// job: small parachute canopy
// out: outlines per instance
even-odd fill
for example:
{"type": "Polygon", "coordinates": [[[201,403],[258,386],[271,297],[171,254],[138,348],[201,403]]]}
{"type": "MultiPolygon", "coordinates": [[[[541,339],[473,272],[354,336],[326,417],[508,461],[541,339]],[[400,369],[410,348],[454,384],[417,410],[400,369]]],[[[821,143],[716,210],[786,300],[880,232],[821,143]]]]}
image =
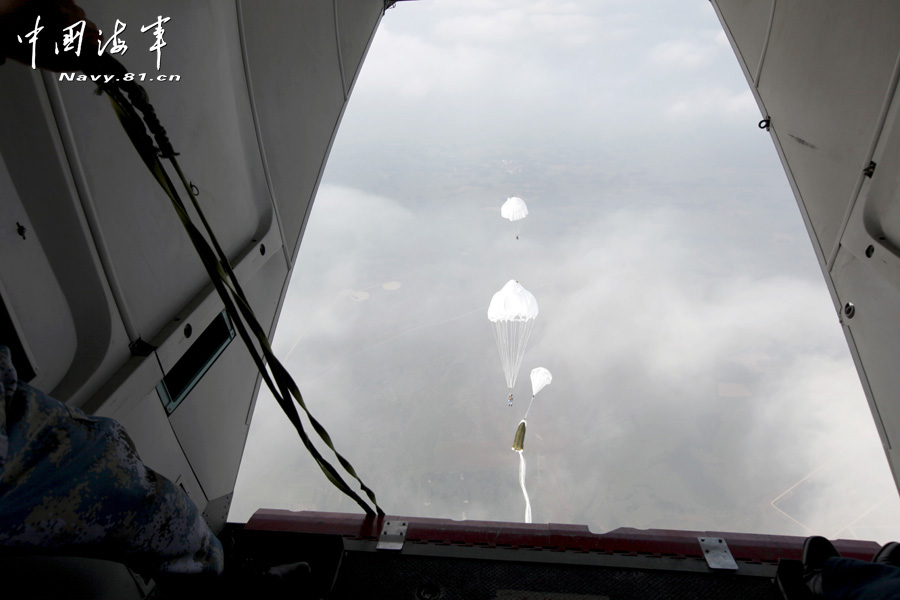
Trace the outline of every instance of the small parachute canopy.
{"type": "Polygon", "coordinates": [[[503,288],[494,295],[488,309],[488,317],[492,324],[495,338],[510,395],[509,400],[512,405],[512,396],[517,376],[534,321],[539,312],[537,301],[534,296],[514,280],[510,280],[503,288]]]}
{"type": "Polygon", "coordinates": [[[531,370],[531,379],[533,394],[534,396],[545,387],[551,383],[552,379],[552,375],[548,369],[541,367],[531,370]]]}
{"type": "Polygon", "coordinates": [[[517,221],[525,218],[528,214],[528,210],[526,204],[521,198],[513,196],[515,197],[509,197],[501,207],[501,216],[511,221],[517,221]]]}

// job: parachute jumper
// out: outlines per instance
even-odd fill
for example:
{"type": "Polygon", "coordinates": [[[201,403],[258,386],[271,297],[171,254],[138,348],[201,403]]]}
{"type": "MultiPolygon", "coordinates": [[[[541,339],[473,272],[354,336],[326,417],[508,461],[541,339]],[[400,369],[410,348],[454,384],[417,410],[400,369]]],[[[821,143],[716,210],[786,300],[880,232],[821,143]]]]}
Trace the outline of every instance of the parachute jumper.
{"type": "Polygon", "coordinates": [[[507,199],[501,207],[501,216],[514,224],[516,228],[516,239],[519,239],[519,235],[521,230],[521,220],[525,218],[528,214],[528,210],[524,201],[520,198],[514,196],[507,199]]]}
{"type": "Polygon", "coordinates": [[[515,280],[510,280],[503,288],[494,295],[488,309],[488,317],[491,322],[509,392],[508,401],[510,407],[513,402],[513,392],[517,376],[534,321],[539,311],[535,297],[515,280]]]}

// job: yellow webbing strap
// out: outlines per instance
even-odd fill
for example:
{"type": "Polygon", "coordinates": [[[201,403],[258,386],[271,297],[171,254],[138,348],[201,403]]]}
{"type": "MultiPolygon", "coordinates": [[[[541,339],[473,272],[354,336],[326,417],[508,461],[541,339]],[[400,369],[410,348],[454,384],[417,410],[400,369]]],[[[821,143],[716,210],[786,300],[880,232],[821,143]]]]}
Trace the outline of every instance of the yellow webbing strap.
{"type": "Polygon", "coordinates": [[[123,127],[141,158],[170,200],[222,301],[267,386],[297,431],[303,443],[331,483],[356,502],[369,515],[383,516],[384,512],[377,503],[374,492],[364,484],[352,466],[335,448],[327,431],[310,413],[295,382],[273,353],[266,334],[255,316],[227,259],[203,213],[189,182],[179,167],[174,150],[157,118],[144,89],[136,83],[122,80],[126,70],[117,60],[105,54],[99,61],[84,70],[90,74],[116,74],[119,81],[100,84],[100,89],[107,94],[123,127]],[[291,398],[302,408],[318,436],[334,453],[339,463],[358,483],[373,505],[374,509],[352,490],[338,472],[319,452],[309,438],[291,398]],[[196,211],[208,236],[209,242],[192,221],[160,158],[170,160],[196,211]],[[246,328],[251,331],[259,348],[254,343],[246,328]]]}

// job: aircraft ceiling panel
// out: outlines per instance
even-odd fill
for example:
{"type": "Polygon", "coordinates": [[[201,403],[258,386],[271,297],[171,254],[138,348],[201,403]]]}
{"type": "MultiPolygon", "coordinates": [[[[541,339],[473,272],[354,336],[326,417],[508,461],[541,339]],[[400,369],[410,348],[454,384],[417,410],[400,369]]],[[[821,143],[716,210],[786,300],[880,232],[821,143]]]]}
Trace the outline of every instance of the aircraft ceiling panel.
{"type": "MultiPolygon", "coordinates": [[[[241,4],[244,40],[259,128],[274,195],[289,255],[295,254],[345,103],[343,78],[350,82],[356,74],[345,64],[342,78],[335,24],[335,2],[299,2],[280,0],[266,3],[245,3],[241,4]]],[[[346,18],[341,36],[371,39],[378,22],[369,23],[346,18]]],[[[383,6],[381,0],[366,0],[368,8],[383,6]]],[[[355,55],[357,46],[349,43],[348,54],[355,55]]]]}
{"type": "Polygon", "coordinates": [[[852,304],[852,319],[847,313],[847,308],[843,308],[843,321],[850,333],[851,348],[856,351],[857,365],[867,391],[876,421],[884,430],[883,436],[896,481],[900,484],[900,428],[900,403],[895,392],[900,386],[900,375],[896,368],[896,344],[900,335],[900,214],[897,191],[900,186],[900,100],[895,95],[873,156],[876,167],[870,177],[865,178],[841,240],[841,247],[831,274],[843,307],[852,304]]]}
{"type": "Polygon", "coordinates": [[[383,4],[366,0],[336,0],[335,7],[340,43],[341,58],[344,70],[344,76],[345,92],[349,95],[353,83],[365,56],[371,36],[360,35],[359,31],[374,31],[381,17],[383,10],[383,4]]]}
{"type": "MultiPolygon", "coordinates": [[[[252,276],[246,278],[249,283],[242,284],[248,301],[264,331],[270,336],[270,341],[274,333],[275,323],[280,300],[288,284],[288,273],[287,266],[283,260],[278,260],[277,248],[272,257],[264,262],[252,276]]],[[[270,256],[267,249],[265,257],[270,256]]]]}
{"type": "MultiPolygon", "coordinates": [[[[896,347],[900,334],[900,207],[897,197],[900,178],[900,101],[896,96],[900,45],[895,29],[900,20],[900,4],[886,0],[825,4],[812,0],[777,2],[759,80],[753,88],[763,110],[770,116],[773,137],[800,206],[836,307],[896,483],[900,486],[900,403],[895,396],[900,384],[900,372],[896,368],[896,347]],[[870,159],[877,165],[866,175],[870,159]]],[[[748,17],[732,6],[737,0],[714,1],[725,29],[732,32],[746,27],[738,21],[748,17]]],[[[730,37],[739,57],[744,50],[738,34],[730,37]]]]}
{"type": "Polygon", "coordinates": [[[738,51],[751,78],[756,75],[762,54],[774,0],[767,2],[755,0],[717,0],[716,4],[738,48],[738,51]]]}
{"type": "Polygon", "coordinates": [[[850,243],[850,234],[859,233],[854,245],[854,254],[865,253],[874,265],[881,269],[882,275],[900,288],[900,203],[896,194],[900,186],[900,98],[895,92],[891,106],[885,121],[885,125],[872,158],[875,166],[870,177],[864,178],[859,199],[854,207],[854,211],[841,244],[850,243]]]}
{"type": "MultiPolygon", "coordinates": [[[[843,306],[852,303],[852,313],[842,309],[841,319],[846,331],[865,387],[869,388],[867,395],[883,442],[887,449],[900,445],[900,403],[896,398],[896,391],[900,386],[900,372],[896,367],[896,342],[900,337],[900,291],[890,282],[884,279],[866,263],[842,247],[838,254],[832,272],[835,288],[843,306]]],[[[895,482],[898,478],[895,470],[895,482]]]]}
{"type": "Polygon", "coordinates": [[[900,38],[896,34],[896,24],[900,22],[900,4],[892,2],[832,3],[823,11],[821,1],[777,2],[772,30],[758,86],[759,95],[772,121],[790,171],[796,183],[824,255],[828,256],[834,248],[846,210],[863,169],[900,47],[900,38]]]}
{"type": "MultiPolygon", "coordinates": [[[[5,224],[0,233],[0,299],[7,310],[36,376],[28,382],[39,389],[53,389],[65,375],[74,359],[77,348],[77,335],[74,321],[66,299],[27,213],[21,202],[1,154],[0,157],[0,222],[5,224]]],[[[16,365],[20,378],[27,381],[24,372],[25,365],[16,365]]],[[[11,346],[13,341],[0,340],[11,346]]],[[[14,366],[17,357],[13,354],[14,366]]]]}
{"type": "MultiPolygon", "coordinates": [[[[254,391],[259,375],[242,340],[237,335],[184,400],[168,418],[173,429],[208,499],[212,501],[233,491],[248,430],[248,414],[255,399],[254,391]]],[[[265,254],[271,257],[254,276],[241,282],[251,306],[264,330],[268,331],[273,321],[277,304],[287,277],[287,267],[282,255],[278,251],[265,254]]]]}
{"type": "MultiPolygon", "coordinates": [[[[149,77],[180,75],[179,81],[147,81],[143,84],[177,152],[183,171],[200,190],[199,201],[225,251],[233,258],[274,220],[251,113],[245,78],[235,6],[225,2],[171,2],[159,3],[135,3],[85,2],[85,11],[105,31],[118,19],[127,24],[124,36],[131,47],[119,60],[140,79],[142,73],[149,77]],[[154,39],[139,29],[160,16],[168,16],[158,72],[155,53],[148,50],[154,39]]],[[[133,148],[107,100],[94,95],[94,86],[88,82],[51,81],[61,97],[89,197],[96,211],[101,237],[109,253],[133,327],[145,341],[152,338],[173,315],[201,291],[207,278],[201,264],[170,203],[133,148]]]]}
{"type": "Polygon", "coordinates": [[[895,95],[885,119],[884,126],[871,160],[875,165],[869,176],[863,178],[858,198],[854,205],[841,241],[841,247],[854,255],[882,278],[895,286],[900,294],[900,204],[897,200],[897,191],[900,187],[900,97],[895,95]]]}
{"type": "MultiPolygon", "coordinates": [[[[36,366],[53,370],[43,388],[56,398],[80,406],[94,389],[113,373],[128,356],[127,339],[78,197],[41,73],[11,61],[0,70],[0,89],[13,92],[0,94],[0,151],[21,205],[28,217],[25,243],[39,245],[65,298],[75,331],[78,346],[70,361],[44,360],[36,366]]],[[[19,321],[41,320],[41,312],[54,309],[45,304],[50,298],[17,304],[19,321]]],[[[56,329],[49,327],[35,337],[30,335],[25,341],[28,345],[37,345],[46,332],[58,333],[56,329]]],[[[39,287],[53,284],[35,283],[19,289],[35,293],[39,287]]],[[[63,326],[57,352],[68,344],[63,326]]],[[[48,275],[46,271],[36,267],[31,276],[48,275]]],[[[43,325],[59,324],[55,317],[47,320],[43,325]]]]}

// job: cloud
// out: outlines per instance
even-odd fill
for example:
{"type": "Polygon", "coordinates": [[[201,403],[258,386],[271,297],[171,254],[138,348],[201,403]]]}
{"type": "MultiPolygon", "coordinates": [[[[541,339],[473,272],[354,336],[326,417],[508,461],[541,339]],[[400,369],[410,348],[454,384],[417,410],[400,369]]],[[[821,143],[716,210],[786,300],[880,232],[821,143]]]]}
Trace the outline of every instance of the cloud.
{"type": "Polygon", "coordinates": [[[710,51],[712,45],[708,43],[699,43],[693,40],[675,40],[658,44],[649,50],[649,57],[651,62],[658,65],[682,69],[693,69],[708,65],[712,62],[713,58],[710,51]]]}
{"type": "MultiPolygon", "coordinates": [[[[384,18],[346,115],[302,245],[275,341],[311,407],[390,513],[422,516],[519,520],[523,509],[515,454],[508,449],[528,394],[527,373],[535,365],[550,368],[555,380],[536,400],[529,421],[526,455],[535,522],[582,522],[596,531],[621,526],[753,531],[807,535],[800,522],[849,537],[887,524],[899,506],[890,478],[852,362],[775,152],[755,127],[756,105],[709,8],[657,5],[649,14],[638,14],[631,3],[573,3],[463,0],[428,3],[430,17],[404,30],[398,26],[426,4],[408,3],[384,18]],[[511,277],[536,295],[542,309],[525,355],[513,410],[506,407],[506,385],[485,313],[489,298],[511,277]],[[530,212],[518,241],[496,210],[509,194],[526,198],[530,212]],[[876,484],[864,488],[881,503],[875,508],[848,493],[857,477],[876,484]],[[682,21],[695,35],[661,42],[682,21]]],[[[262,393],[247,446],[232,518],[246,518],[256,506],[357,510],[329,487],[272,401],[262,393]]]]}
{"type": "Polygon", "coordinates": [[[751,92],[747,90],[738,91],[716,85],[699,87],[676,95],[670,99],[670,103],[665,112],[666,116],[678,118],[702,119],[711,116],[730,116],[758,112],[757,104],[751,92]]]}
{"type": "Polygon", "coordinates": [[[573,3],[552,3],[538,2],[520,4],[514,7],[488,12],[461,14],[443,19],[435,26],[435,33],[440,39],[466,43],[490,45],[505,45],[515,41],[528,40],[539,46],[551,44],[579,45],[587,43],[597,35],[599,27],[595,16],[586,13],[573,3]]]}
{"type": "MultiPolygon", "coordinates": [[[[526,394],[528,370],[542,365],[554,372],[554,381],[538,398],[530,417],[526,455],[535,521],[586,522],[596,531],[621,525],[804,533],[797,521],[819,526],[862,512],[832,476],[807,485],[803,501],[769,503],[825,462],[831,475],[845,473],[840,457],[850,439],[871,439],[873,425],[823,285],[816,280],[755,272],[738,263],[726,277],[697,267],[709,252],[700,225],[685,210],[669,207],[594,211],[581,207],[569,217],[579,225],[564,236],[537,202],[518,242],[494,211],[430,203],[411,211],[404,203],[342,187],[324,185],[297,264],[304,303],[286,305],[276,342],[303,323],[306,328],[288,363],[316,416],[327,426],[337,444],[393,513],[413,515],[515,520],[521,517],[516,458],[508,449],[526,394]],[[536,295],[542,307],[520,372],[519,408],[507,409],[499,362],[484,314],[488,297],[512,275],[536,295]],[[379,241],[360,256],[353,240],[358,226],[379,241]],[[361,281],[369,283],[367,300],[355,302],[338,291],[358,288],[361,281]],[[719,383],[742,386],[746,393],[722,396],[719,383]],[[344,217],[353,205],[363,209],[348,223],[344,217]],[[384,281],[402,281],[400,288],[385,290],[384,281]]],[[[329,488],[271,402],[261,397],[246,455],[234,514],[248,515],[257,505],[355,511],[329,488]],[[285,471],[312,483],[271,486],[264,482],[285,471]],[[264,450],[274,443],[284,454],[275,458],[264,450]]],[[[876,445],[858,448],[853,468],[869,481],[883,481],[885,465],[876,445]]]]}
{"type": "Polygon", "coordinates": [[[731,50],[732,48],[727,36],[724,30],[718,31],[715,35],[715,43],[718,45],[731,50]]]}
{"type": "Polygon", "coordinates": [[[496,60],[490,51],[461,45],[445,47],[430,42],[421,36],[393,33],[385,26],[375,38],[371,52],[377,52],[384,59],[372,65],[367,64],[360,74],[358,86],[370,88],[375,93],[381,92],[404,99],[421,99],[431,94],[452,93],[456,94],[474,89],[493,70],[496,60]]]}

